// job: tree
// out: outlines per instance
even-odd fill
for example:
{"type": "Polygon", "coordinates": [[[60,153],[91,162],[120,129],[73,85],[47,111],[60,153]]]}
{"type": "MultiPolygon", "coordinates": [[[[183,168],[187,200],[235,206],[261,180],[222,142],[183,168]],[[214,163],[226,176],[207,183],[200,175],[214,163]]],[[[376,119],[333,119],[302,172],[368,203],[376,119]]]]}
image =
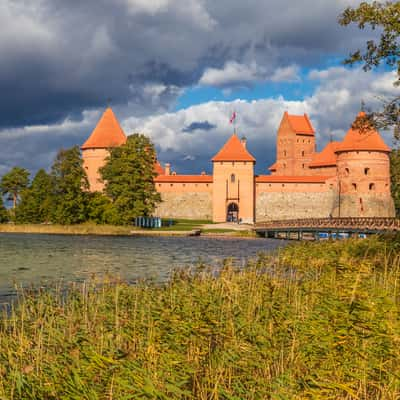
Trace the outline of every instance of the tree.
{"type": "Polygon", "coordinates": [[[391,189],[397,216],[399,216],[400,212],[400,149],[393,149],[390,156],[391,180],[391,189]]]}
{"type": "Polygon", "coordinates": [[[48,222],[52,213],[53,202],[52,191],[52,180],[49,174],[48,174],[42,169],[40,169],[34,178],[29,188],[26,189],[21,192],[21,200],[16,210],[16,221],[20,223],[39,223],[48,222]]]}
{"type": "Polygon", "coordinates": [[[154,170],[154,165],[156,157],[154,147],[150,140],[145,136],[141,134],[134,134],[128,137],[126,144],[115,148],[110,149],[110,153],[105,166],[100,169],[101,176],[105,184],[105,192],[110,198],[117,212],[113,214],[113,218],[117,217],[114,223],[127,224],[131,223],[136,216],[150,216],[154,210],[156,205],[160,200],[160,196],[155,187],[154,180],[156,174],[154,170]]]}
{"type": "Polygon", "coordinates": [[[88,195],[89,185],[87,176],[83,168],[83,163],[80,152],[79,147],[77,146],[66,150],[60,150],[57,155],[51,170],[51,175],[53,191],[54,206],[52,216],[52,221],[61,224],[71,224],[80,223],[86,221],[87,217],[88,195]]]}
{"type": "Polygon", "coordinates": [[[9,218],[9,216],[8,212],[3,203],[3,200],[0,196],[0,223],[3,223],[8,222],[9,218]]]}
{"type": "MultiPolygon", "coordinates": [[[[343,26],[347,26],[353,23],[358,24],[358,29],[364,29],[369,26],[373,30],[379,28],[383,31],[380,36],[379,42],[372,40],[367,41],[365,51],[358,50],[351,54],[345,63],[351,65],[361,62],[365,71],[377,67],[383,63],[390,67],[395,67],[397,70],[397,78],[393,85],[400,86],[400,1],[388,1],[384,3],[375,1],[371,3],[363,2],[356,8],[348,7],[339,17],[339,23],[343,26]]],[[[396,96],[394,99],[384,99],[383,109],[369,114],[367,119],[363,121],[359,121],[359,125],[371,124],[377,128],[394,128],[394,135],[396,139],[400,139],[400,96],[396,96]]]]}
{"type": "Polygon", "coordinates": [[[28,186],[29,182],[29,173],[26,169],[19,167],[14,167],[7,173],[3,176],[0,185],[2,195],[7,195],[9,200],[13,200],[13,209],[15,210],[20,193],[28,186]]]}

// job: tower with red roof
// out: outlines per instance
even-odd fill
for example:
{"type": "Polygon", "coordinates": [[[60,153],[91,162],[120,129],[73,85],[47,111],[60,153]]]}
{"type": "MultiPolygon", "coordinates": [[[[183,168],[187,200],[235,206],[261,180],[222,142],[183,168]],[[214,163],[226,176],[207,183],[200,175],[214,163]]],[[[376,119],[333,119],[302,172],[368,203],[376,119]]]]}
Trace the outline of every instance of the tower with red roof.
{"type": "MultiPolygon", "coordinates": [[[[390,149],[376,130],[371,128],[352,128],[348,130],[342,142],[337,145],[335,151],[337,158],[337,172],[338,186],[337,209],[336,214],[342,217],[350,216],[355,217],[391,216],[395,213],[390,191],[390,161],[389,157],[390,149]]],[[[356,125],[357,119],[362,126],[362,119],[366,117],[364,112],[360,112],[353,126],[356,125]]]]}
{"type": "Polygon", "coordinates": [[[253,223],[255,216],[254,171],[255,159],[246,148],[246,138],[240,140],[235,132],[224,145],[218,153],[212,158],[213,166],[213,222],[226,222],[224,221],[236,222],[253,223]]]}
{"type": "Polygon", "coordinates": [[[273,175],[290,176],[296,175],[297,176],[310,175],[308,167],[315,152],[315,132],[307,114],[301,115],[292,115],[285,111],[278,130],[276,146],[277,154],[276,163],[269,168],[273,175]]]}
{"type": "Polygon", "coordinates": [[[117,147],[125,143],[127,138],[120,125],[114,113],[110,107],[108,107],[101,117],[95,128],[87,140],[81,147],[84,165],[88,178],[91,191],[103,191],[104,184],[100,178],[99,170],[104,164],[110,148],[117,147]]]}

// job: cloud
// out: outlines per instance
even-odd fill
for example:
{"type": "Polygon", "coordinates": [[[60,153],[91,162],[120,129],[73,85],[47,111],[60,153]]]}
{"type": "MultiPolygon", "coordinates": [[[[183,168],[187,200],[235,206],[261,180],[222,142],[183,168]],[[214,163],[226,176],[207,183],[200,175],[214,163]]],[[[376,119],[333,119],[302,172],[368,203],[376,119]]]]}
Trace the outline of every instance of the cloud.
{"type": "Polygon", "coordinates": [[[346,2],[299,0],[250,0],[243,2],[236,0],[152,0],[86,0],[71,2],[60,0],[2,0],[0,4],[0,22],[2,29],[0,40],[1,61],[0,66],[0,128],[12,128],[30,125],[59,123],[69,116],[82,119],[82,110],[102,108],[109,98],[114,106],[129,106],[130,112],[136,115],[153,114],[172,107],[182,89],[198,83],[234,86],[268,78],[265,74],[271,74],[274,80],[295,79],[288,66],[294,64],[302,68],[321,59],[321,55],[347,53],[365,41],[367,32],[338,27],[336,19],[346,2]],[[161,104],[146,92],[149,85],[172,88],[161,104]],[[265,15],[274,16],[266,21],[265,15]]]}
{"type": "Polygon", "coordinates": [[[201,121],[192,122],[192,123],[186,127],[182,129],[182,131],[187,133],[191,133],[194,131],[199,130],[208,131],[216,128],[216,125],[211,124],[207,121],[199,122],[201,121]]]}
{"type": "Polygon", "coordinates": [[[228,61],[221,69],[213,68],[207,68],[204,72],[199,81],[199,85],[205,85],[221,87],[232,85],[251,83],[254,83],[259,80],[263,79],[265,72],[264,68],[260,67],[254,62],[247,65],[232,61],[228,61]]]}
{"type": "Polygon", "coordinates": [[[286,67],[277,68],[269,79],[273,82],[295,82],[300,81],[299,71],[299,67],[295,65],[291,65],[286,67]]]}

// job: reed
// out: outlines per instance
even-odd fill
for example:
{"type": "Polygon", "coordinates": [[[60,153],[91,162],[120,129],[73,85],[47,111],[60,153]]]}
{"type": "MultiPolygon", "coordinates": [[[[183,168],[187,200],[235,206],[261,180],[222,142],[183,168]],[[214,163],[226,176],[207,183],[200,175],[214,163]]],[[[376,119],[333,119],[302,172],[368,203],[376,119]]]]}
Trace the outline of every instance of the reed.
{"type": "Polygon", "coordinates": [[[399,301],[400,255],[396,242],[377,238],[359,241],[294,244],[275,255],[261,255],[240,270],[226,259],[218,270],[201,265],[192,270],[176,270],[167,284],[159,285],[144,282],[134,286],[110,280],[73,284],[67,288],[57,287],[34,293],[22,292],[17,304],[0,321],[0,399],[308,399],[398,399],[400,395],[400,334],[399,301]]]}

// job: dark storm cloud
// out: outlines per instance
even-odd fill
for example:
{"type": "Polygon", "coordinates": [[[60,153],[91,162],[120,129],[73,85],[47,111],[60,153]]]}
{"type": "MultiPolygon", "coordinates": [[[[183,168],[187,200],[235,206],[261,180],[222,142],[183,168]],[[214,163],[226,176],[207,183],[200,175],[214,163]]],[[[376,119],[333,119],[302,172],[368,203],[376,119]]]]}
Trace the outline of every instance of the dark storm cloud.
{"type": "Polygon", "coordinates": [[[197,130],[209,131],[209,130],[217,128],[216,127],[216,125],[212,124],[211,123],[207,121],[202,121],[204,122],[197,121],[199,122],[193,122],[182,130],[182,132],[191,133],[197,130]]]}
{"type": "MultiPolygon", "coordinates": [[[[29,2],[21,0],[4,0],[0,6],[0,21],[2,25],[0,73],[0,128],[59,122],[72,113],[78,115],[84,109],[103,107],[109,98],[114,106],[140,102],[139,113],[158,111],[152,102],[144,96],[146,84],[150,82],[178,88],[196,83],[207,67],[222,67],[226,61],[233,60],[243,63],[254,61],[271,69],[279,65],[281,59],[289,58],[300,66],[319,56],[321,51],[328,53],[343,49],[348,33],[336,23],[337,14],[344,8],[344,2],[302,0],[297,2],[289,0],[251,0],[243,2],[227,0],[213,1],[188,0],[183,3],[178,0],[113,0],[72,0],[33,0],[29,2]]],[[[162,105],[167,108],[171,99],[162,105]]]]}

